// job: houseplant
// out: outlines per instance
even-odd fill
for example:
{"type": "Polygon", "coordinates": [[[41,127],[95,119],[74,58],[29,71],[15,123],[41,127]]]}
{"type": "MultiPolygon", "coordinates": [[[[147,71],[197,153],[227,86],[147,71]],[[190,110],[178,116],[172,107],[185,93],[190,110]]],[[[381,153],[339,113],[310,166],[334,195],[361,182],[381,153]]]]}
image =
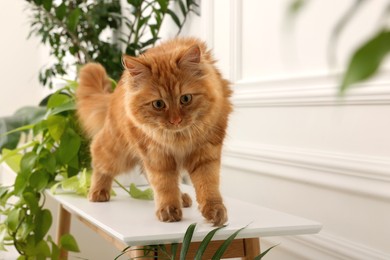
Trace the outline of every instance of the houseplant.
{"type": "MultiPolygon", "coordinates": [[[[47,233],[52,223],[52,214],[45,206],[45,189],[53,185],[60,180],[67,180],[81,173],[78,187],[87,187],[88,181],[86,177],[90,166],[90,158],[87,139],[83,136],[75,114],[75,99],[74,94],[77,82],[68,79],[65,85],[43,100],[39,107],[26,109],[12,117],[3,118],[0,120],[5,129],[1,134],[0,148],[10,148],[1,150],[2,161],[6,161],[17,174],[14,184],[10,186],[0,186],[0,214],[4,217],[0,223],[0,251],[6,246],[14,246],[20,255],[19,259],[41,258],[59,259],[59,249],[71,251],[79,251],[75,238],[68,234],[62,237],[57,245],[47,233]],[[21,136],[28,135],[27,141],[16,147],[21,136]]],[[[101,62],[112,78],[117,80],[122,70],[120,61],[122,54],[136,55],[151,47],[159,38],[159,32],[165,18],[170,16],[180,31],[189,13],[196,11],[197,4],[191,0],[161,0],[157,1],[137,0],[129,0],[124,4],[118,0],[106,1],[65,0],[61,1],[43,0],[26,0],[32,13],[31,22],[31,32],[41,38],[42,43],[48,44],[54,61],[49,67],[42,70],[39,77],[43,85],[53,88],[53,79],[66,76],[68,71],[90,61],[101,62]],[[173,4],[177,6],[181,13],[175,14],[173,4]],[[109,37],[104,40],[101,35],[108,33],[109,37]]],[[[87,191],[80,188],[77,192],[82,193],[87,191]]]]}

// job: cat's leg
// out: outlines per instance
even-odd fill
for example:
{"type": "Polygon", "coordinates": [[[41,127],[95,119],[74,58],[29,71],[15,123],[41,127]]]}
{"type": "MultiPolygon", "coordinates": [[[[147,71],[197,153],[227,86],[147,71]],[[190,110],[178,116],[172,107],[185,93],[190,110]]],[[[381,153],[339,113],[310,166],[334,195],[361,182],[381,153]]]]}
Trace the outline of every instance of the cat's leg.
{"type": "Polygon", "coordinates": [[[113,180],[114,177],[101,171],[93,170],[93,173],[91,179],[91,185],[90,190],[88,195],[88,199],[93,202],[104,202],[109,200],[110,196],[111,188],[113,180]]]}
{"type": "Polygon", "coordinates": [[[190,196],[186,193],[181,193],[182,205],[184,208],[189,207],[193,206],[192,205],[192,200],[190,196]]]}
{"type": "Polygon", "coordinates": [[[165,222],[174,222],[182,220],[182,196],[179,187],[179,183],[180,175],[178,169],[177,171],[176,163],[173,157],[157,154],[159,155],[148,155],[148,158],[144,158],[144,167],[150,184],[154,192],[154,196],[156,208],[156,215],[159,220],[165,222]]]}
{"type": "Polygon", "coordinates": [[[190,157],[186,166],[193,184],[195,188],[197,201],[198,201],[200,211],[205,218],[215,226],[220,226],[227,222],[228,217],[226,207],[224,206],[222,197],[219,190],[220,157],[220,153],[221,147],[210,146],[199,150],[190,157]]]}
{"type": "Polygon", "coordinates": [[[119,145],[120,140],[111,140],[103,132],[96,135],[91,145],[92,165],[93,171],[91,181],[91,187],[88,196],[89,200],[95,202],[104,202],[109,200],[110,198],[112,183],[115,177],[119,174],[131,169],[135,166],[136,162],[124,148],[123,150],[123,142],[119,145]]]}

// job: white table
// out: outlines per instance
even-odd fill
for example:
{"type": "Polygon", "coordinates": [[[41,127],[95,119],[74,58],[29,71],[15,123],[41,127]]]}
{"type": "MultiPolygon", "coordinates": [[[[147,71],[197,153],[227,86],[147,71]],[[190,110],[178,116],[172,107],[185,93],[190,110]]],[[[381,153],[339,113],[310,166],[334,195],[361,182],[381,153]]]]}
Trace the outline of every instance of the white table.
{"type": "MultiPolygon", "coordinates": [[[[99,203],[89,202],[86,198],[70,194],[50,194],[60,205],[60,210],[58,228],[58,237],[70,232],[70,223],[71,215],[75,216],[92,229],[112,243],[121,250],[128,246],[141,246],[157,244],[163,244],[180,243],[188,226],[193,223],[198,223],[193,238],[194,242],[201,241],[209,231],[215,228],[205,222],[197,208],[196,202],[191,208],[184,208],[182,222],[166,223],[159,222],[155,216],[154,201],[137,200],[132,198],[121,189],[115,188],[117,195],[113,196],[109,202],[99,203]]],[[[213,240],[220,241],[225,239],[238,229],[248,226],[241,231],[232,245],[233,250],[227,251],[224,257],[242,257],[246,259],[251,259],[260,252],[259,243],[259,237],[310,234],[318,233],[322,227],[319,223],[306,219],[241,201],[225,197],[224,201],[228,211],[229,220],[228,226],[218,231],[213,240]]],[[[183,186],[182,190],[189,193],[195,202],[194,190],[189,186],[183,186]]],[[[223,242],[214,242],[216,246],[223,242]]],[[[62,254],[66,259],[66,252],[62,254]]]]}

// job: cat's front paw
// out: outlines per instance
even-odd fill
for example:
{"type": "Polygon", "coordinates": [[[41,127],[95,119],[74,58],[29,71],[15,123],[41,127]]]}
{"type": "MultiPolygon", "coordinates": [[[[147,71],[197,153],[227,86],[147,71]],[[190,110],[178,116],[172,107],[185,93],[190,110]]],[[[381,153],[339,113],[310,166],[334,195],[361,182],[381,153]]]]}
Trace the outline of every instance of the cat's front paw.
{"type": "Polygon", "coordinates": [[[200,208],[201,211],[203,216],[210,222],[215,226],[221,226],[228,221],[227,211],[223,203],[209,203],[211,202],[207,203],[201,207],[200,208]]]}
{"type": "Polygon", "coordinates": [[[104,189],[102,190],[91,190],[88,195],[88,199],[92,202],[105,202],[110,200],[110,191],[104,189]]]}
{"type": "Polygon", "coordinates": [[[156,212],[156,215],[159,220],[163,222],[176,222],[181,220],[182,218],[182,210],[178,207],[170,205],[164,207],[160,207],[156,212]]]}

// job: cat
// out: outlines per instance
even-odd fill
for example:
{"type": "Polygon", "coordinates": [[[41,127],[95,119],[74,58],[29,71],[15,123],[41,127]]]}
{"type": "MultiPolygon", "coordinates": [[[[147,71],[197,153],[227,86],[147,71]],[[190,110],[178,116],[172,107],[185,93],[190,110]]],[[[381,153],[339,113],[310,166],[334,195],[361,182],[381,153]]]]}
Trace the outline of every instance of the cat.
{"type": "Polygon", "coordinates": [[[79,70],[79,86],[76,91],[77,113],[84,130],[92,139],[91,144],[92,166],[93,170],[91,188],[88,196],[90,201],[97,202],[108,201],[114,177],[133,168],[136,164],[140,164],[154,192],[157,218],[164,222],[173,222],[182,220],[182,207],[191,206],[191,198],[186,194],[182,194],[179,187],[181,170],[187,171],[195,189],[199,209],[206,220],[216,226],[222,226],[228,219],[226,208],[219,190],[221,155],[221,151],[232,106],[230,99],[232,92],[229,85],[215,66],[215,61],[205,43],[195,38],[175,38],[150,49],[137,57],[123,56],[124,71],[116,89],[111,92],[111,83],[103,67],[96,63],[88,63],[79,70]]]}

